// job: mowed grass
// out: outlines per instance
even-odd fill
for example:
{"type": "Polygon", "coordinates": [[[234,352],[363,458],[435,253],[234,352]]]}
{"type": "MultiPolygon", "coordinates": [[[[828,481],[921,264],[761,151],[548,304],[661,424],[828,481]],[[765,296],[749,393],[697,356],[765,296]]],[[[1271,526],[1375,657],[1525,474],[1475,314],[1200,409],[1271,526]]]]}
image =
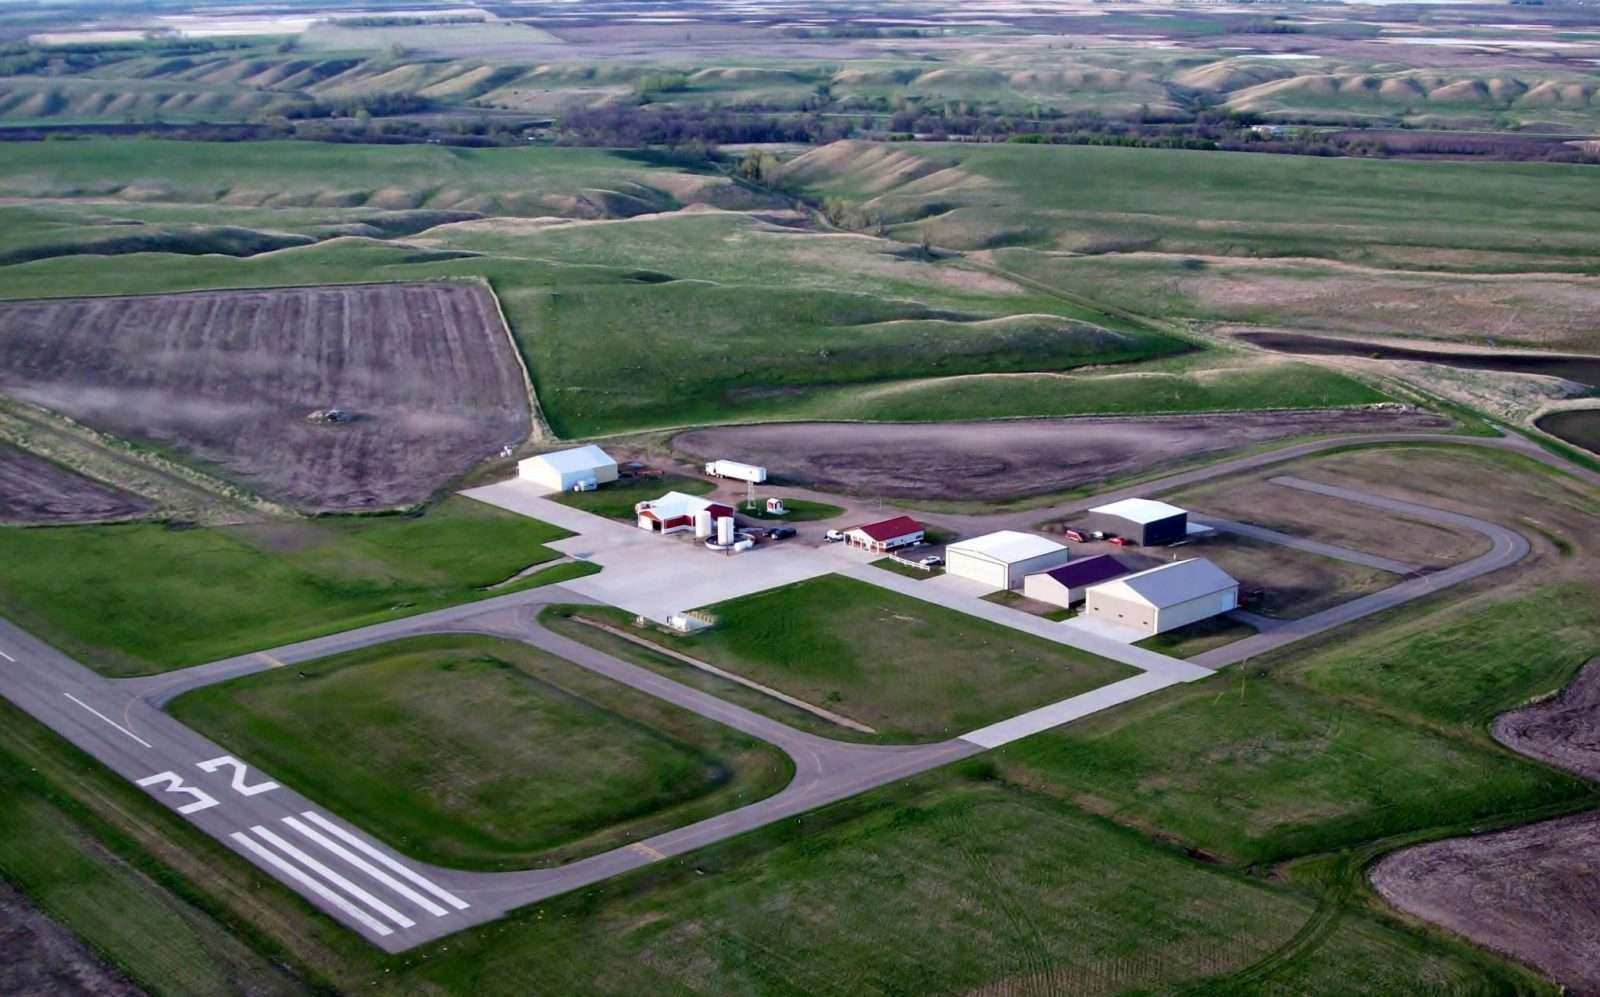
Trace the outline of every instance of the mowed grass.
{"type": "Polygon", "coordinates": [[[604,850],[771,794],[788,782],[793,766],[780,752],[743,735],[522,644],[482,637],[448,636],[395,642],[201,689],[174,700],[170,708],[176,717],[312,797],[350,817],[410,856],[455,868],[506,869],[548,865],[604,850]]]}
{"type": "Polygon", "coordinates": [[[1481,735],[1498,714],[1563,687],[1586,661],[1600,653],[1600,594],[1592,584],[1573,582],[1552,586],[1489,606],[1455,614],[1442,626],[1436,620],[1391,640],[1358,640],[1319,656],[1302,673],[1307,684],[1328,693],[1369,703],[1372,707],[1429,723],[1464,729],[1481,735]]]}
{"type": "Polygon", "coordinates": [[[1548,993],[1528,972],[1438,935],[1413,933],[1351,907],[1308,932],[1317,899],[1277,882],[1210,866],[1041,794],[983,779],[983,766],[928,774],[583,891],[538,904],[403,957],[388,957],[326,918],[152,799],[79,755],[36,721],[0,703],[8,737],[0,748],[7,835],[0,838],[0,872],[50,900],[49,907],[152,991],[189,984],[207,993],[228,992],[219,977],[251,982],[258,992],[361,989],[380,994],[668,993],[701,991],[712,977],[725,989],[754,993],[1090,992],[1171,989],[1189,980],[1203,993],[1548,993]],[[109,880],[125,895],[110,917],[102,908],[109,880]],[[64,853],[63,822],[78,833],[64,853]],[[43,807],[51,821],[19,821],[43,807]]]}
{"type": "MultiPolygon", "coordinates": [[[[0,603],[4,613],[109,676],[146,674],[257,650],[471,600],[525,568],[560,557],[543,544],[569,535],[560,529],[463,498],[450,497],[418,517],[337,518],[223,528],[177,528],[151,523],[95,527],[0,529],[0,603]]],[[[594,570],[591,565],[562,565],[544,570],[517,585],[545,584],[594,570]]]]}
{"type": "MultiPolygon", "coordinates": [[[[719,621],[713,628],[685,638],[654,631],[645,635],[661,644],[873,727],[884,741],[929,741],[950,737],[1133,674],[1127,667],[1028,634],[842,576],[829,575],[706,607],[719,621]]],[[[580,624],[563,631],[587,643],[595,640],[580,624]]]]}
{"type": "Polygon", "coordinates": [[[741,515],[757,520],[770,521],[774,524],[810,522],[826,520],[835,518],[844,513],[844,508],[827,503],[809,500],[785,498],[784,503],[785,512],[781,513],[770,513],[766,510],[765,501],[759,500],[754,508],[747,508],[743,500],[735,503],[736,511],[741,515]]]}
{"type": "Polygon", "coordinates": [[[1455,822],[1515,813],[1581,799],[1591,792],[1581,781],[1484,746],[1376,713],[1357,703],[1330,698],[1284,678],[1235,670],[1196,684],[1172,688],[1118,710],[1000,749],[1002,771],[1031,784],[1045,783],[1070,800],[1132,826],[1154,830],[1242,865],[1271,862],[1349,847],[1365,841],[1455,822]]]}

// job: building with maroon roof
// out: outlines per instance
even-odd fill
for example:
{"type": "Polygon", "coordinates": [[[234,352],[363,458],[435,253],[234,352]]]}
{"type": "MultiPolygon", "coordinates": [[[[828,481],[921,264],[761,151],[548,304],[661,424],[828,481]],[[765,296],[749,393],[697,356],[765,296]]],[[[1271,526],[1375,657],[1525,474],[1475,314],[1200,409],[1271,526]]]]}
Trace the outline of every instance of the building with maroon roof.
{"type": "Polygon", "coordinates": [[[878,552],[885,552],[922,542],[924,538],[924,529],[922,525],[910,517],[904,515],[854,527],[845,532],[846,542],[855,547],[878,552]]]}

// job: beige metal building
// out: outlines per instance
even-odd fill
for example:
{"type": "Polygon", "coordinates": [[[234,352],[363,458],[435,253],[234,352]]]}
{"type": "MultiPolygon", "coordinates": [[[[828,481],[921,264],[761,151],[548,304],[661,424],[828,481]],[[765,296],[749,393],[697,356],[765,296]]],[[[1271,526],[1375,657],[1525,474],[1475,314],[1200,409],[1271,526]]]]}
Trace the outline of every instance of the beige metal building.
{"type": "Polygon", "coordinates": [[[1196,558],[1163,565],[1090,587],[1086,591],[1085,614],[1118,625],[1135,628],[1148,635],[1161,633],[1238,608],[1238,582],[1206,559],[1196,558]]]}
{"type": "Polygon", "coordinates": [[[946,573],[980,582],[994,589],[1018,589],[1026,576],[1068,562],[1071,553],[1069,548],[1041,536],[1017,531],[1004,530],[951,544],[945,549],[946,573]]]}

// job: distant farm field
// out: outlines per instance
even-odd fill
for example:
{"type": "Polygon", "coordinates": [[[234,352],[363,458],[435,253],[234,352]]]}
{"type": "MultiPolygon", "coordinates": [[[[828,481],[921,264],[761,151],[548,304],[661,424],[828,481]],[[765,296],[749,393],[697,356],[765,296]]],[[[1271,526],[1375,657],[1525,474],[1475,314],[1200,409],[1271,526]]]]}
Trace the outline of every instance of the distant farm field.
{"type": "Polygon", "coordinates": [[[174,450],[271,499],[310,512],[382,509],[419,503],[506,444],[519,445],[530,432],[529,404],[523,373],[488,290],[473,285],[421,284],[226,292],[125,298],[61,299],[0,303],[0,391],[125,438],[174,450]],[[314,421],[313,414],[337,408],[345,417],[337,421],[314,421]]]}
{"type": "Polygon", "coordinates": [[[382,645],[193,691],[171,703],[174,715],[239,754],[268,767],[291,785],[360,822],[408,855],[453,867],[512,869],[554,864],[624,843],[775,792],[792,776],[792,765],[774,748],[519,643],[467,636],[421,638],[382,645]]]}
{"type": "MultiPolygon", "coordinates": [[[[0,612],[108,675],[149,674],[261,649],[512,590],[513,586],[488,591],[528,567],[557,560],[560,555],[543,544],[568,536],[563,530],[466,499],[452,496],[421,515],[326,519],[217,528],[178,528],[156,524],[0,529],[0,612]]],[[[516,584],[531,587],[593,571],[592,564],[556,564],[516,584]]]]}

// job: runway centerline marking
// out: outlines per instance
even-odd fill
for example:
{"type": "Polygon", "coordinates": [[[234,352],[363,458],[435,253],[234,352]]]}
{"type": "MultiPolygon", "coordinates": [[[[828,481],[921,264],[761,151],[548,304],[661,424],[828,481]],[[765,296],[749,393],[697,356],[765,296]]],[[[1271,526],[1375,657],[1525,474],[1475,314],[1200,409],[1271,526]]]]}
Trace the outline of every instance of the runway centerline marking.
{"type": "Polygon", "coordinates": [[[229,836],[239,844],[292,880],[320,897],[380,936],[387,936],[393,933],[391,929],[341,896],[309,876],[286,860],[241,832],[233,832],[229,836]]]}
{"type": "Polygon", "coordinates": [[[255,825],[251,828],[259,837],[355,898],[361,901],[403,928],[414,927],[415,922],[324,864],[308,855],[264,826],[255,825]]]}
{"type": "Polygon", "coordinates": [[[470,905],[383,852],[313,811],[305,811],[301,815],[314,824],[361,851],[458,910],[466,910],[470,905]]]}
{"type": "Polygon", "coordinates": [[[364,859],[318,832],[295,817],[284,818],[284,823],[300,834],[387,887],[438,917],[447,916],[448,911],[364,859]]]}
{"type": "Polygon", "coordinates": [[[82,701],[70,693],[64,693],[65,697],[146,748],[152,748],[152,745],[128,729],[82,701]]]}

